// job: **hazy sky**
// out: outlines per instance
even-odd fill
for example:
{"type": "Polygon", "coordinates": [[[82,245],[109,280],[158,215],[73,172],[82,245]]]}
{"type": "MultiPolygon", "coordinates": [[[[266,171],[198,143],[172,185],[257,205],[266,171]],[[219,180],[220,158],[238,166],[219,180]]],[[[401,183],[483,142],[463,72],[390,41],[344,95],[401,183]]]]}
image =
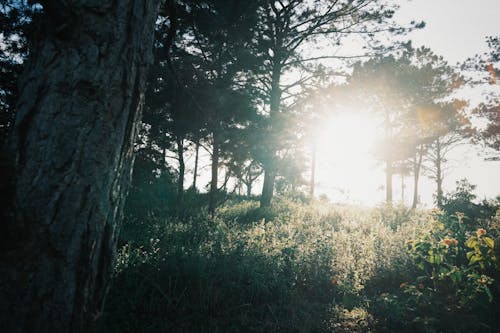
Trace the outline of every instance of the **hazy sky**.
{"type": "MultiPolygon", "coordinates": [[[[323,143],[318,148],[318,157],[316,173],[316,194],[326,193],[333,202],[351,202],[372,205],[383,202],[385,196],[384,183],[385,179],[383,166],[374,159],[372,154],[373,142],[377,135],[373,117],[359,114],[353,117],[342,118],[333,116],[330,123],[325,123],[323,128],[318,131],[319,138],[323,143]]],[[[425,28],[412,33],[405,39],[411,39],[416,47],[423,45],[430,47],[435,53],[443,56],[453,65],[486,50],[485,36],[489,35],[500,34],[500,0],[426,0],[400,1],[394,0],[401,4],[401,8],[395,18],[402,24],[423,20],[427,23],[425,28]]],[[[444,186],[445,192],[454,189],[456,180],[466,177],[472,183],[477,185],[477,193],[480,198],[500,196],[500,162],[486,162],[478,156],[475,149],[470,147],[463,147],[456,150],[450,160],[450,169],[445,176],[444,186]]],[[[421,200],[428,206],[432,206],[432,195],[435,191],[435,184],[423,175],[420,181],[421,200]]],[[[209,180],[209,158],[206,152],[202,152],[202,167],[199,184],[206,184],[209,180]]],[[[394,201],[401,199],[401,181],[399,176],[395,176],[393,181],[394,185],[394,201]]],[[[411,179],[407,176],[405,194],[406,203],[410,202],[413,189],[411,179]]],[[[262,185],[260,181],[254,188],[255,195],[260,192],[262,185]]],[[[190,184],[192,173],[186,176],[186,184],[190,184]]],[[[187,156],[188,163],[193,163],[193,156],[187,156]]]]}
{"type": "Polygon", "coordinates": [[[401,7],[396,16],[397,20],[402,23],[414,20],[418,21],[423,20],[427,23],[425,28],[411,33],[408,37],[413,40],[415,46],[424,45],[431,47],[436,53],[442,55],[452,64],[462,61],[471,56],[486,49],[484,37],[490,35],[500,34],[500,0],[413,0],[411,1],[400,1],[401,7]]]}
{"type": "MultiPolygon", "coordinates": [[[[485,36],[500,34],[500,0],[415,0],[411,1],[398,1],[401,7],[395,18],[402,24],[407,23],[412,20],[426,22],[426,28],[411,33],[407,38],[412,40],[415,47],[423,45],[430,47],[435,53],[443,56],[453,65],[486,50],[485,36]]],[[[357,152],[350,152],[350,157],[346,156],[346,148],[339,144],[322,147],[323,156],[319,158],[317,174],[318,186],[317,194],[325,193],[334,201],[347,201],[365,204],[375,204],[383,201],[385,196],[383,167],[370,157],[369,146],[357,147],[357,152]],[[345,159],[339,159],[336,154],[344,155],[345,159]]],[[[477,185],[477,193],[480,198],[500,196],[500,162],[486,162],[478,156],[474,148],[465,146],[455,150],[450,159],[450,168],[445,175],[444,187],[445,191],[454,189],[456,180],[466,177],[473,184],[477,185]]],[[[423,176],[420,183],[421,200],[429,206],[432,205],[432,195],[435,190],[434,182],[423,176]]],[[[354,122],[349,120],[332,126],[331,132],[338,131],[348,136],[350,131],[344,129],[354,122]]],[[[396,176],[393,181],[394,185],[394,197],[396,201],[401,199],[401,179],[396,176]]],[[[412,188],[411,177],[407,177],[405,195],[407,203],[411,200],[412,188]]],[[[368,119],[365,124],[353,130],[364,134],[370,141],[370,134],[367,125],[371,121],[368,119]]],[[[352,134],[350,138],[332,137],[330,142],[346,142],[355,138],[357,134],[352,134]]]]}

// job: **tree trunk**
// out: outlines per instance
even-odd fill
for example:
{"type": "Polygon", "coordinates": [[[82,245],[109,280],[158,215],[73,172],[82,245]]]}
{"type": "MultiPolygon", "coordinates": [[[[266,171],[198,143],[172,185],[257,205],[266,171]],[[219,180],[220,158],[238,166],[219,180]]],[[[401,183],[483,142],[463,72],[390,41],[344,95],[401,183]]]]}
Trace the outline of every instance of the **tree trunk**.
{"type": "Polygon", "coordinates": [[[274,188],[275,174],[270,171],[266,171],[264,175],[264,179],[262,192],[260,202],[260,206],[261,208],[270,206],[273,195],[274,188]]]}
{"type": "Polygon", "coordinates": [[[231,176],[231,172],[227,169],[225,169],[224,180],[222,187],[220,190],[222,190],[223,193],[227,193],[227,184],[231,176]]]}
{"type": "Polygon", "coordinates": [[[252,185],[253,181],[249,180],[249,181],[245,183],[247,191],[247,197],[250,198],[252,194],[252,185]]]}
{"type": "Polygon", "coordinates": [[[43,21],[24,74],[19,84],[20,94],[17,117],[13,133],[12,148],[15,152],[14,173],[16,186],[13,198],[15,210],[10,220],[2,222],[0,262],[0,308],[3,332],[86,332],[100,314],[108,285],[121,212],[131,174],[136,126],[141,116],[146,69],[150,62],[154,28],[159,1],[124,0],[120,1],[52,1],[42,1],[44,8],[43,21]]]}
{"type": "Polygon", "coordinates": [[[237,186],[237,190],[238,196],[241,196],[242,194],[242,190],[243,184],[241,180],[242,179],[238,179],[237,186]]]}
{"type": "Polygon", "coordinates": [[[392,186],[393,188],[392,183],[393,170],[392,161],[387,159],[386,164],[386,203],[391,204],[393,200],[392,193],[393,195],[392,186]]]}
{"type": "Polygon", "coordinates": [[[218,184],[218,178],[219,156],[219,146],[218,137],[216,131],[213,134],[213,150],[212,154],[211,175],[211,183],[209,197],[209,207],[208,209],[209,213],[212,217],[214,216],[217,204],[218,184]]]}
{"type": "Polygon", "coordinates": [[[196,192],[196,185],[198,173],[199,152],[200,143],[198,138],[197,140],[196,140],[195,149],[195,163],[194,167],[193,182],[192,187],[196,192]]]}
{"type": "Polygon", "coordinates": [[[385,118],[384,122],[385,132],[385,138],[387,146],[386,169],[386,204],[392,204],[393,198],[392,193],[393,195],[392,187],[393,165],[393,152],[392,147],[389,146],[389,142],[391,141],[392,137],[392,131],[389,112],[386,108],[385,113],[385,118]]]}
{"type": "Polygon", "coordinates": [[[183,204],[184,184],[185,167],[184,156],[184,141],[180,136],[176,136],[177,151],[179,164],[179,172],[177,186],[177,208],[182,209],[183,204]]]}
{"type": "Polygon", "coordinates": [[[405,197],[404,199],[405,192],[404,194],[405,190],[405,182],[404,184],[405,177],[403,173],[401,173],[401,202],[404,207],[405,201],[405,197]]]}
{"type": "Polygon", "coordinates": [[[442,169],[442,161],[441,144],[439,138],[436,141],[436,158],[435,162],[436,172],[435,178],[436,178],[437,189],[436,198],[436,202],[438,207],[442,207],[443,195],[442,184],[443,180],[442,169]]]}
{"type": "Polygon", "coordinates": [[[279,141],[271,139],[277,135],[274,133],[272,125],[276,122],[276,118],[279,112],[281,97],[280,81],[281,75],[281,68],[279,60],[275,59],[276,63],[273,69],[270,96],[270,121],[271,125],[269,127],[268,137],[267,150],[268,148],[267,157],[268,161],[264,165],[264,180],[260,203],[260,207],[266,207],[270,206],[274,191],[274,185],[276,172],[275,167],[276,151],[277,149],[275,145],[279,141]]]}
{"type": "Polygon", "coordinates": [[[418,159],[416,155],[415,157],[414,155],[414,161],[413,165],[414,169],[413,171],[414,179],[414,187],[413,196],[412,209],[416,209],[416,208],[418,204],[418,192],[419,178],[422,161],[423,155],[423,149],[420,145],[420,147],[417,153],[418,155],[418,159]]]}
{"type": "Polygon", "coordinates": [[[315,179],[316,159],[316,146],[317,145],[313,144],[312,151],[312,159],[311,170],[310,189],[310,195],[311,199],[314,199],[315,185],[315,179]]]}

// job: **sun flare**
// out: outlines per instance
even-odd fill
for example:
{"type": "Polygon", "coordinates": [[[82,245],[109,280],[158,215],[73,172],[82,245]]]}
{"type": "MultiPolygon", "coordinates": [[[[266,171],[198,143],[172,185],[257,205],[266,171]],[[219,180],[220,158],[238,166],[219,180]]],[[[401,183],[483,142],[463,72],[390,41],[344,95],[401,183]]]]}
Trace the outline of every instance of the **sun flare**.
{"type": "Polygon", "coordinates": [[[331,116],[319,130],[316,139],[317,150],[327,155],[334,156],[339,164],[356,164],[365,159],[367,154],[370,154],[375,141],[378,137],[378,130],[376,125],[379,120],[373,116],[363,112],[363,113],[346,112],[345,114],[331,116]]]}
{"type": "Polygon", "coordinates": [[[375,193],[383,180],[382,170],[379,165],[374,159],[373,152],[375,144],[380,137],[378,126],[380,120],[367,112],[352,110],[345,110],[344,112],[332,115],[317,128],[315,140],[317,159],[316,174],[318,192],[326,194],[331,199],[338,201],[358,202],[365,201],[370,191],[375,193]]]}

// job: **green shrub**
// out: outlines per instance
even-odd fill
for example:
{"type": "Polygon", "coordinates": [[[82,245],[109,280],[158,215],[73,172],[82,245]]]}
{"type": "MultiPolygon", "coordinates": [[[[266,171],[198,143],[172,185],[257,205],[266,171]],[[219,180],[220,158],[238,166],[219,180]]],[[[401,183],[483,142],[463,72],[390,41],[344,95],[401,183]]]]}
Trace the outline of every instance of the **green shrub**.
{"type": "Polygon", "coordinates": [[[433,226],[426,234],[414,240],[408,242],[408,248],[417,269],[413,278],[402,282],[400,286],[402,293],[395,292],[388,298],[392,300],[381,305],[389,307],[391,312],[398,312],[400,319],[396,324],[385,322],[389,326],[405,326],[409,329],[425,332],[486,332],[492,330],[495,323],[490,318],[496,307],[492,306],[493,294],[491,287],[498,273],[498,265],[494,250],[494,240],[485,235],[486,230],[480,228],[473,235],[468,230],[469,226],[463,223],[464,214],[458,213],[453,217],[440,212],[436,212],[433,226]]]}

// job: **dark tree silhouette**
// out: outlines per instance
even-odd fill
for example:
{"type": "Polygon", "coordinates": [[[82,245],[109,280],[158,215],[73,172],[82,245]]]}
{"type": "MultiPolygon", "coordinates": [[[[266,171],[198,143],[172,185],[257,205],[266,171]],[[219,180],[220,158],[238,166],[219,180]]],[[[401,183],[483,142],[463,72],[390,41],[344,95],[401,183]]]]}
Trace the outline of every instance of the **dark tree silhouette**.
{"type": "Polygon", "coordinates": [[[38,34],[34,40],[24,74],[19,81],[20,92],[11,148],[13,172],[12,211],[2,221],[0,279],[0,310],[2,314],[2,331],[7,332],[54,332],[87,331],[92,321],[98,318],[107,289],[122,206],[130,178],[133,161],[133,145],[137,124],[141,114],[146,69],[151,60],[153,32],[159,1],[52,1],[40,1],[44,13],[37,24],[38,34]]]}

